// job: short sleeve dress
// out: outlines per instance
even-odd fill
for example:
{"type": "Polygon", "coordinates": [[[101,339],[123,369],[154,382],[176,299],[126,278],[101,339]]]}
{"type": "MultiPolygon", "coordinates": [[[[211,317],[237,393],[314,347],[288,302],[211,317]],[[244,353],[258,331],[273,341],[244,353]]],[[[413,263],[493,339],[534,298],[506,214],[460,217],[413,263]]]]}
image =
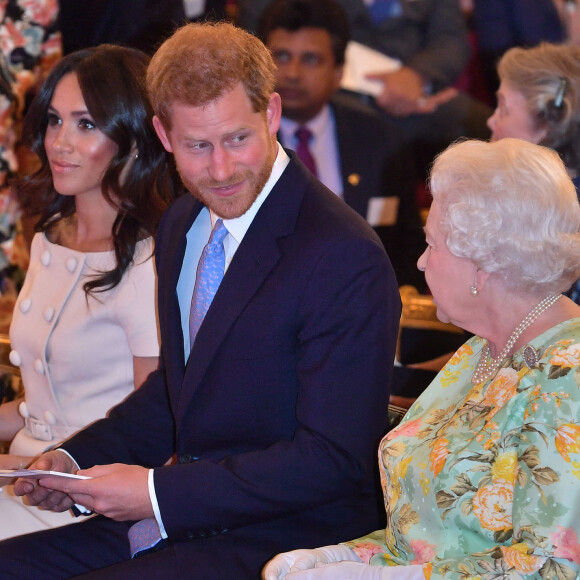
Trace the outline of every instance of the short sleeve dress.
{"type": "MultiPolygon", "coordinates": [[[[133,263],[115,288],[89,296],[84,293],[83,284],[92,276],[115,266],[114,252],[81,253],[50,242],[41,232],[33,238],[30,266],[16,305],[10,332],[12,350],[9,360],[20,368],[25,392],[25,402],[19,407],[27,425],[14,437],[9,453],[32,456],[51,448],[88,424],[105,416],[108,410],[134,391],[133,357],[153,357],[159,355],[159,344],[156,305],[155,275],[152,237],[138,242],[133,263]]],[[[27,506],[11,494],[9,488],[0,488],[0,539],[76,521],[69,512],[54,513],[27,506]]]]}

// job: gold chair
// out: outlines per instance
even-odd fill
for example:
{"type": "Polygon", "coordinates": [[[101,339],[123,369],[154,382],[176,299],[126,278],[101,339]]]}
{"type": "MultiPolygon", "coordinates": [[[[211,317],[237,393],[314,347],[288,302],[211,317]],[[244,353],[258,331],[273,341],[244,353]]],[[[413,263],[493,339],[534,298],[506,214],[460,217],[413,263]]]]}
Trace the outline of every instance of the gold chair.
{"type": "Polygon", "coordinates": [[[399,328],[399,333],[397,345],[397,359],[402,362],[404,357],[403,350],[405,345],[403,343],[405,329],[418,329],[426,331],[436,331],[457,334],[464,334],[462,329],[450,323],[443,323],[437,317],[437,308],[431,296],[420,294],[414,286],[404,285],[399,288],[402,304],[402,310],[399,328]]]}
{"type": "Polygon", "coordinates": [[[404,366],[396,366],[394,370],[393,393],[390,398],[389,411],[389,421],[391,429],[397,424],[422,390],[427,387],[436,373],[443,366],[450,356],[466,339],[465,332],[460,328],[450,323],[444,323],[437,319],[437,308],[431,296],[421,294],[412,286],[405,285],[399,288],[402,303],[402,307],[396,351],[397,360],[404,366]]]}
{"type": "Polygon", "coordinates": [[[0,334],[0,374],[10,373],[11,374],[20,377],[20,373],[19,368],[13,365],[9,360],[9,356],[11,349],[9,336],[6,334],[0,334]]]}

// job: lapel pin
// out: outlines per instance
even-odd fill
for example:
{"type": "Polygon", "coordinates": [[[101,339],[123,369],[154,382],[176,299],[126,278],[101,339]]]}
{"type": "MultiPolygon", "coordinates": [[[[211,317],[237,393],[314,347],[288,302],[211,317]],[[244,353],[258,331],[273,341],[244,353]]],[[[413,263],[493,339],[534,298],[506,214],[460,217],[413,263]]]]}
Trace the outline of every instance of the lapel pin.
{"type": "Polygon", "coordinates": [[[360,182],[360,175],[357,173],[353,173],[349,175],[347,179],[349,184],[353,186],[358,186],[360,182]]]}

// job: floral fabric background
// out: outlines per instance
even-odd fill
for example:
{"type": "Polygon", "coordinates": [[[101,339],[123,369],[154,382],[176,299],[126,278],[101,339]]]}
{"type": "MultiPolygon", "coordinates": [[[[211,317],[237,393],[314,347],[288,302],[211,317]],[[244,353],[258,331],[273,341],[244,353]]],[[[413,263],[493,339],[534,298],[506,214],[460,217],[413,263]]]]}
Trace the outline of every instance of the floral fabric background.
{"type": "Polygon", "coordinates": [[[529,370],[519,352],[507,359],[494,379],[473,387],[470,380],[484,342],[476,336],[461,347],[407,414],[402,423],[384,438],[378,451],[388,524],[386,529],[347,543],[367,563],[378,565],[423,564],[425,578],[546,578],[574,580],[580,569],[580,318],[556,326],[531,342],[539,357],[538,366],[529,370]]]}
{"type": "Polygon", "coordinates": [[[28,101],[62,54],[61,36],[58,27],[58,0],[0,0],[0,231],[0,293],[12,292],[14,286],[21,283],[27,263],[27,248],[18,231],[19,209],[12,190],[8,186],[8,180],[23,168],[19,167],[23,156],[18,154],[22,119],[28,101]]]}

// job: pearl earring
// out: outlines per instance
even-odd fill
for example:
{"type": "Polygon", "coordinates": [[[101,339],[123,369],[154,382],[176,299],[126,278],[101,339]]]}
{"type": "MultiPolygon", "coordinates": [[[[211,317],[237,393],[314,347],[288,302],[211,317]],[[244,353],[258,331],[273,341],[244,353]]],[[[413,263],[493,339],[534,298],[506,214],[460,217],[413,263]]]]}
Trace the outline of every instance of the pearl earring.
{"type": "Polygon", "coordinates": [[[477,267],[476,270],[474,274],[474,280],[472,285],[470,286],[469,291],[471,295],[471,296],[475,297],[479,295],[479,291],[477,287],[477,269],[478,271],[477,267]]]}

